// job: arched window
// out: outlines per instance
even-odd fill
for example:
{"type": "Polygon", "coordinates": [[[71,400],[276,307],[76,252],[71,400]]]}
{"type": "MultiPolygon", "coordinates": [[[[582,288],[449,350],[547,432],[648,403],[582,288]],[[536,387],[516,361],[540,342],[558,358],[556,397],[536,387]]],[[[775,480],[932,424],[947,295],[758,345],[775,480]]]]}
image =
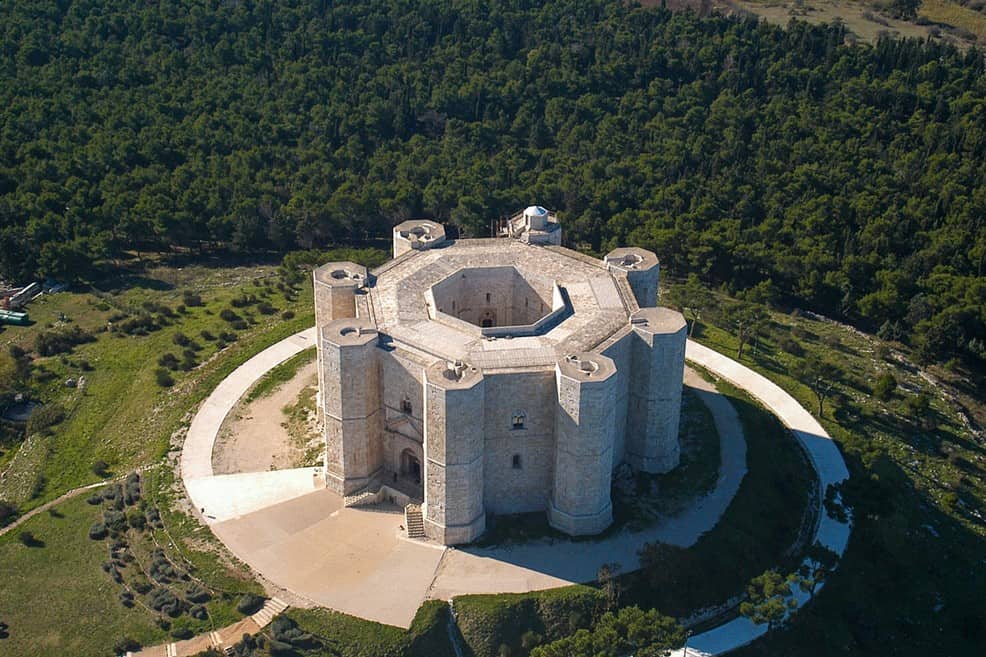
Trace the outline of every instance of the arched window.
{"type": "Polygon", "coordinates": [[[520,454],[514,454],[512,458],[512,465],[513,469],[521,469],[522,467],[520,454]]]}
{"type": "Polygon", "coordinates": [[[512,417],[512,428],[515,430],[524,429],[526,424],[526,414],[522,411],[515,411],[512,417]]]}
{"type": "Polygon", "coordinates": [[[412,414],[412,405],[409,398],[406,394],[402,399],[401,404],[401,412],[409,415],[412,414]]]}

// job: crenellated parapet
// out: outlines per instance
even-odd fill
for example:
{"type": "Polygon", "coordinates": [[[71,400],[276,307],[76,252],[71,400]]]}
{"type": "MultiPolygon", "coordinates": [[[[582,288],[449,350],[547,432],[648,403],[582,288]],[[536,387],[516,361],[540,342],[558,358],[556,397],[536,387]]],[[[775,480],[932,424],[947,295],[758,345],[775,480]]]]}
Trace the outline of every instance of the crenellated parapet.
{"type": "Polygon", "coordinates": [[[479,419],[484,418],[485,380],[481,371],[460,361],[440,361],[425,370],[424,449],[426,478],[425,482],[424,527],[426,536],[445,544],[467,543],[479,537],[485,529],[484,478],[485,433],[479,419]]]}
{"type": "Polygon", "coordinates": [[[632,315],[630,321],[635,338],[632,344],[632,369],[629,393],[625,450],[627,462],[636,469],[650,473],[665,473],[676,467],[679,463],[680,449],[678,437],[687,326],[681,313],[665,308],[643,308],[632,315]]]}
{"type": "Polygon", "coordinates": [[[556,440],[554,484],[548,511],[549,522],[555,528],[572,535],[598,534],[612,523],[612,506],[610,497],[612,452],[616,429],[614,403],[617,392],[617,369],[612,360],[598,353],[580,353],[565,357],[557,362],[555,367],[557,394],[555,429],[556,440]]]}

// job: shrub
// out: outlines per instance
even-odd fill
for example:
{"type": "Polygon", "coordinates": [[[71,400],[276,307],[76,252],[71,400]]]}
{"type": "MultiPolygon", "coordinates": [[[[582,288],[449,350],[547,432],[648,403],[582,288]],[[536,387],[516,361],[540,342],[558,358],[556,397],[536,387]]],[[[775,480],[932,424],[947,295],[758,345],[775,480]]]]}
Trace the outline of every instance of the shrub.
{"type": "Polygon", "coordinates": [[[179,368],[179,360],[173,353],[169,352],[162,355],[157,361],[160,366],[173,371],[179,368]]]}
{"type": "Polygon", "coordinates": [[[237,611],[245,615],[249,615],[257,612],[263,604],[264,600],[262,597],[249,593],[242,596],[237,604],[237,611]]]}
{"type": "Polygon", "coordinates": [[[242,331],[247,329],[249,324],[244,320],[240,319],[230,323],[231,328],[235,330],[242,331]]]}
{"type": "Polygon", "coordinates": [[[892,373],[886,372],[876,379],[873,388],[873,393],[876,398],[884,401],[890,399],[897,386],[897,383],[892,373]]]}
{"type": "Polygon", "coordinates": [[[19,512],[17,506],[4,500],[0,500],[0,528],[10,523],[18,516],[19,512]]]}
{"type": "Polygon", "coordinates": [[[194,605],[190,607],[188,614],[193,618],[200,620],[204,620],[208,618],[208,614],[205,606],[201,605],[194,605]]]}
{"type": "Polygon", "coordinates": [[[131,584],[132,588],[139,594],[145,594],[153,588],[150,582],[144,579],[140,579],[135,581],[131,584]]]}
{"type": "Polygon", "coordinates": [[[132,528],[139,530],[143,530],[146,525],[146,519],[143,513],[136,509],[131,509],[126,515],[128,525],[132,528]]]}
{"type": "Polygon", "coordinates": [[[206,330],[201,330],[200,335],[204,340],[209,341],[215,341],[216,337],[210,331],[206,330]]]}
{"type": "Polygon", "coordinates": [[[117,654],[124,654],[130,651],[135,652],[141,650],[141,644],[132,638],[125,637],[114,644],[114,652],[117,654]]]}
{"type": "Polygon", "coordinates": [[[160,368],[155,371],[155,380],[158,385],[165,388],[173,386],[175,382],[167,369],[160,368]]]}
{"type": "Polygon", "coordinates": [[[39,433],[48,429],[64,420],[66,416],[66,412],[63,406],[57,402],[36,407],[32,412],[28,420],[26,428],[27,434],[39,433]]]}
{"type": "Polygon", "coordinates": [[[102,497],[97,493],[95,493],[87,498],[87,503],[91,505],[99,505],[102,501],[102,497]]]}
{"type": "Polygon", "coordinates": [[[98,459],[91,464],[91,469],[94,474],[102,478],[107,476],[109,468],[108,464],[102,459],[98,459]]]}
{"type": "Polygon", "coordinates": [[[182,332],[178,331],[173,336],[173,341],[176,345],[181,346],[188,346],[191,342],[190,338],[182,332]]]}
{"type": "Polygon", "coordinates": [[[140,479],[139,475],[136,473],[130,473],[127,477],[124,483],[123,492],[123,497],[125,504],[129,506],[135,504],[139,501],[141,496],[140,479]]]}
{"type": "Polygon", "coordinates": [[[134,595],[129,591],[125,590],[120,593],[119,598],[122,605],[129,608],[134,606],[134,595]]]}
{"type": "Polygon", "coordinates": [[[107,537],[108,531],[106,526],[102,521],[98,521],[90,527],[88,534],[90,539],[95,540],[101,540],[107,537]]]}
{"type": "Polygon", "coordinates": [[[194,634],[191,629],[184,627],[179,627],[171,631],[170,634],[174,639],[184,640],[192,638],[194,634]]]}
{"type": "Polygon", "coordinates": [[[194,603],[204,603],[211,599],[210,593],[198,584],[193,584],[188,587],[185,595],[186,599],[194,603]]]}
{"type": "Polygon", "coordinates": [[[237,334],[227,331],[223,331],[225,332],[221,332],[219,338],[226,343],[230,343],[235,342],[238,338],[237,334]]]}
{"type": "Polygon", "coordinates": [[[286,321],[293,319],[295,315],[294,311],[290,310],[286,310],[281,314],[281,318],[286,321]]]}
{"type": "Polygon", "coordinates": [[[804,349],[798,341],[792,337],[785,335],[778,339],[778,346],[784,351],[792,355],[799,357],[804,355],[804,349]]]}
{"type": "Polygon", "coordinates": [[[96,337],[77,326],[70,329],[43,332],[37,335],[35,341],[35,350],[42,356],[49,356],[71,352],[76,345],[95,341],[96,337]]]}
{"type": "Polygon", "coordinates": [[[182,298],[184,305],[190,307],[198,307],[203,305],[203,303],[200,295],[197,294],[190,291],[184,291],[182,298]]]}
{"type": "Polygon", "coordinates": [[[173,618],[179,616],[182,611],[182,604],[177,598],[169,589],[162,587],[158,587],[149,594],[148,605],[155,610],[164,613],[173,618]]]}
{"type": "Polygon", "coordinates": [[[38,544],[38,541],[31,531],[21,531],[18,536],[19,541],[24,545],[30,547],[38,544]]]}
{"type": "Polygon", "coordinates": [[[220,311],[220,318],[227,322],[231,323],[236,321],[241,320],[240,316],[232,310],[228,308],[225,308],[220,311]]]}
{"type": "Polygon", "coordinates": [[[270,315],[274,314],[277,310],[268,302],[264,301],[257,304],[257,311],[264,315],[270,315]]]}

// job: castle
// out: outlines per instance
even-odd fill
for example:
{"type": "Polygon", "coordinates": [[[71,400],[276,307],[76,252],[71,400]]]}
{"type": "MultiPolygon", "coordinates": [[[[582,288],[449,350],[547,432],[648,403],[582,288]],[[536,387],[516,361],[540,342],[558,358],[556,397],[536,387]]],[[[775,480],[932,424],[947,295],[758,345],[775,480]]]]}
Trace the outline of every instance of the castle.
{"type": "Polygon", "coordinates": [[[385,486],[421,503],[425,536],[444,544],[468,543],[483,534],[488,515],[545,511],[552,526],[570,535],[598,534],[612,522],[611,485],[613,471],[623,463],[647,473],[664,473],[678,466],[678,430],[687,325],[680,313],[657,307],[659,262],[653,253],[639,248],[617,248],[600,261],[560,246],[562,229],[553,213],[534,205],[506,221],[499,238],[448,240],[442,225],[428,220],[406,221],[393,228],[393,259],[372,272],[350,262],[327,263],[314,272],[320,410],[325,422],[325,484],[350,500],[385,486]]]}

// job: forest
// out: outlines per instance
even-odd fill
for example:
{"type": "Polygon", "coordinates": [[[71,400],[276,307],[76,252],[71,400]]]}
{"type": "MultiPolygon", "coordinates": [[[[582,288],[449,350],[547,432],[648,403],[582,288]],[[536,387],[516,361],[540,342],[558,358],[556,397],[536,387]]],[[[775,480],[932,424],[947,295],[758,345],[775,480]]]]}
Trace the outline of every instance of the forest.
{"type": "Polygon", "coordinates": [[[87,281],[103,275],[120,259],[155,252],[287,252],[294,249],[366,243],[408,217],[429,216],[455,225],[462,235],[487,236],[494,221],[536,201],[559,212],[571,245],[595,254],[627,243],[653,249],[673,278],[696,274],[703,282],[752,301],[807,308],[911,344],[923,361],[961,361],[982,372],[986,355],[986,60],[983,52],[926,41],[882,39],[873,46],[848,46],[844,27],[791,23],[786,30],[742,18],[706,18],[610,0],[348,0],[169,0],[137,4],[124,0],[30,0],[0,4],[0,277],[15,283],[34,276],[87,281]]]}

